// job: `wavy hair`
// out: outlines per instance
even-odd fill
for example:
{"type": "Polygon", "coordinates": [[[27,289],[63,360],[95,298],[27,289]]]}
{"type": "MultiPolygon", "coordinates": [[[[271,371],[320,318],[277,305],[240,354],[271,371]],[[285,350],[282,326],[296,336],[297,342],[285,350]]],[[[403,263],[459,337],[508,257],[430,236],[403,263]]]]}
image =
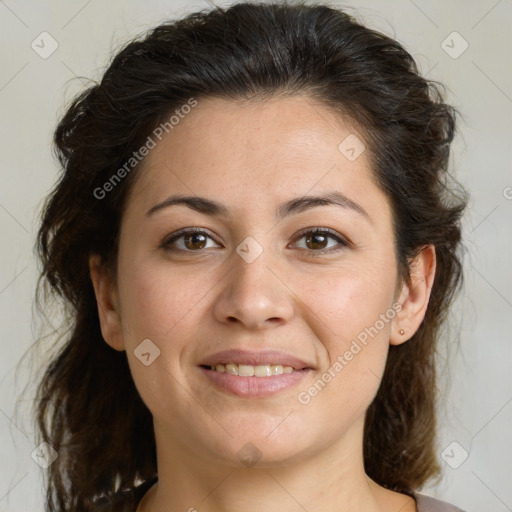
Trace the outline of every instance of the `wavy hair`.
{"type": "Polygon", "coordinates": [[[42,266],[37,286],[38,305],[43,290],[63,303],[68,314],[66,331],[61,337],[61,346],[42,370],[34,409],[38,436],[60,454],[47,471],[46,510],[54,512],[93,511],[96,497],[112,497],[120,488],[128,489],[155,476],[157,469],[152,416],[136,390],[124,352],[115,351],[103,341],[88,263],[90,255],[99,254],[103,263],[115,270],[120,220],[139,164],[104,197],[99,199],[94,194],[125,164],[153,130],[175,110],[192,98],[219,97],[240,101],[297,95],[311,98],[353,121],[365,136],[372,172],[392,207],[399,279],[410,283],[410,261],[428,244],[434,244],[438,263],[426,316],[411,340],[391,347],[380,387],[366,414],[364,433],[364,461],[366,474],[381,486],[409,495],[440,472],[435,443],[437,390],[436,383],[436,349],[439,332],[462,281],[460,220],[467,202],[465,191],[450,175],[448,165],[450,146],[455,132],[456,110],[444,102],[441,85],[421,76],[412,56],[394,39],[362,25],[350,15],[332,6],[300,2],[260,3],[247,2],[201,11],[161,24],[126,44],[114,57],[101,79],[73,99],[54,132],[54,148],[61,167],[61,176],[44,203],[36,248],[42,266]]]}

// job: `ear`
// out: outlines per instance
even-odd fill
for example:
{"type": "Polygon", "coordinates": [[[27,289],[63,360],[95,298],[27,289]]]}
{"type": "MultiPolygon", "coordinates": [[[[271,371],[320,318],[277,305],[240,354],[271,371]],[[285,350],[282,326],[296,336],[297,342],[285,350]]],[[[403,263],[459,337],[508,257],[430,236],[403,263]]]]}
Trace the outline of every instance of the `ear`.
{"type": "Polygon", "coordinates": [[[435,275],[436,265],[435,245],[428,245],[419,253],[411,263],[411,275],[410,284],[404,283],[402,286],[401,292],[397,302],[401,303],[401,308],[396,314],[393,320],[390,338],[390,345],[399,345],[411,338],[420,326],[424,318],[426,312],[435,275]]]}
{"type": "Polygon", "coordinates": [[[90,276],[93,284],[98,308],[98,312],[102,335],[107,344],[116,350],[121,351],[125,350],[121,319],[118,307],[117,290],[114,280],[110,274],[101,263],[101,259],[99,255],[92,255],[89,259],[90,276]]]}

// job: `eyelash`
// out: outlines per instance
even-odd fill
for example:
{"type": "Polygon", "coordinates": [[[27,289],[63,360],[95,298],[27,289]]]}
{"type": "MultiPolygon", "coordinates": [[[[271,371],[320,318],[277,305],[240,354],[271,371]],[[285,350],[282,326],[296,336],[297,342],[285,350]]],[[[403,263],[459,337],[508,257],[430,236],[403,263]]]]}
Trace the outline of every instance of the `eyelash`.
{"type": "MultiPolygon", "coordinates": [[[[347,241],[334,231],[328,228],[309,228],[300,232],[297,236],[295,240],[296,241],[302,238],[306,235],[310,234],[319,235],[317,234],[326,235],[336,240],[339,244],[338,247],[320,250],[306,249],[301,248],[301,250],[311,252],[312,257],[328,253],[336,252],[350,245],[347,241]]],[[[193,253],[202,251],[202,249],[196,250],[180,249],[172,248],[172,244],[184,236],[190,234],[204,234],[213,240],[218,243],[209,233],[202,228],[186,228],[175,233],[166,238],[161,244],[160,248],[170,252],[193,253]]]]}

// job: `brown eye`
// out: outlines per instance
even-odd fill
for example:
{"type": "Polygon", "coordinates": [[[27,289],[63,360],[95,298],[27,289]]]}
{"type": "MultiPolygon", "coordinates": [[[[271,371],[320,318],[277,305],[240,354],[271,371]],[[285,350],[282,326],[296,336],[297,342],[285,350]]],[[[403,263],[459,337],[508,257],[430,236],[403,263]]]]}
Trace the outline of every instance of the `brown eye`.
{"type": "Polygon", "coordinates": [[[329,237],[322,234],[314,234],[306,236],[306,245],[307,245],[309,249],[324,249],[326,246],[329,237]]]}
{"type": "Polygon", "coordinates": [[[160,247],[167,251],[186,252],[199,252],[203,249],[213,247],[212,245],[207,246],[209,239],[215,242],[215,246],[218,246],[211,236],[203,230],[195,229],[189,229],[177,233],[166,239],[161,243],[160,247]]]}
{"type": "Polygon", "coordinates": [[[316,230],[311,230],[302,233],[297,240],[301,240],[304,239],[304,246],[295,245],[301,249],[307,250],[315,255],[320,254],[337,251],[349,245],[343,238],[331,230],[323,229],[316,230]],[[336,243],[329,245],[329,240],[334,240],[336,243]]]}
{"type": "Polygon", "coordinates": [[[191,250],[204,248],[206,244],[206,238],[208,238],[203,235],[198,233],[188,234],[183,236],[184,244],[186,248],[191,250]]]}

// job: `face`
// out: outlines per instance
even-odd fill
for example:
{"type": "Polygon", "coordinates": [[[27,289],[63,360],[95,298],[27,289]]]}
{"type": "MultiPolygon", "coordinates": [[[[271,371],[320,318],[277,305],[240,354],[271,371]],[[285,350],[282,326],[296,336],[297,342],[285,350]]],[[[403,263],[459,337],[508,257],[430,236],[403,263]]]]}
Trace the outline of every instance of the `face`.
{"type": "MultiPolygon", "coordinates": [[[[379,386],[390,344],[405,341],[421,322],[429,288],[418,300],[398,282],[391,205],[372,177],[367,148],[356,158],[363,136],[351,125],[311,99],[294,97],[243,104],[217,98],[199,99],[197,106],[151,149],[129,195],[122,220],[116,281],[108,300],[102,295],[101,278],[94,278],[104,339],[117,350],[125,350],[136,387],[153,415],[155,431],[200,460],[240,466],[241,456],[258,457],[260,465],[280,464],[319,453],[362,428],[363,417],[379,386]],[[232,376],[200,367],[216,361],[213,354],[230,349],[249,352],[278,351],[284,354],[271,360],[270,372],[280,372],[279,362],[294,366],[293,372],[266,377],[232,376]],[[172,196],[196,196],[217,204],[218,208],[203,202],[164,204],[172,196]],[[339,203],[305,201],[308,196],[325,196],[339,203]],[[355,151],[341,144],[349,136],[355,151]],[[405,326],[406,336],[397,334],[405,326]],[[286,360],[287,355],[302,361],[286,360]]],[[[237,362],[234,356],[221,356],[222,363],[237,362]]]]}

